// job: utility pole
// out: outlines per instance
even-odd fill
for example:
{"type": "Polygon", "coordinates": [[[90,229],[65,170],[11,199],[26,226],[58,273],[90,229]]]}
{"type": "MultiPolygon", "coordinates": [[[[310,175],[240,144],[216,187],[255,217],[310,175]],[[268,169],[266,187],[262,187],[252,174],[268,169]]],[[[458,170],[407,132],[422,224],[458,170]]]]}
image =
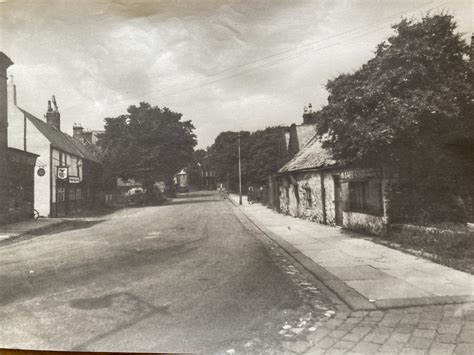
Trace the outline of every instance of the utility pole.
{"type": "Polygon", "coordinates": [[[239,205],[242,205],[242,192],[241,173],[241,155],[240,136],[240,130],[238,133],[238,155],[239,163],[238,161],[239,171],[239,205]]]}

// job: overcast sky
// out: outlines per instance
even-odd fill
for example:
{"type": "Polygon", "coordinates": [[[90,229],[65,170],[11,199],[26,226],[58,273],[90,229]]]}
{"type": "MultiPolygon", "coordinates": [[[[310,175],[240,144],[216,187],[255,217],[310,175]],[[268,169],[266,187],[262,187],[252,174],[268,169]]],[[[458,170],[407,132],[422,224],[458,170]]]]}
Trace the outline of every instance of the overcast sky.
{"type": "Polygon", "coordinates": [[[417,18],[428,11],[446,11],[454,15],[468,42],[472,31],[473,4],[471,0],[395,0],[223,1],[160,1],[120,0],[86,1],[0,0],[0,49],[16,63],[9,70],[17,86],[19,106],[42,118],[51,95],[56,95],[62,118],[62,130],[72,134],[72,123],[81,123],[85,128],[103,129],[103,119],[125,113],[128,106],[143,101],[180,112],[194,123],[200,147],[210,146],[219,133],[226,130],[254,130],[281,124],[302,123],[303,106],[311,102],[316,110],[325,104],[327,95],[324,86],[327,81],[341,73],[354,71],[374,55],[375,46],[393,33],[390,25],[399,22],[402,16],[417,18]]]}

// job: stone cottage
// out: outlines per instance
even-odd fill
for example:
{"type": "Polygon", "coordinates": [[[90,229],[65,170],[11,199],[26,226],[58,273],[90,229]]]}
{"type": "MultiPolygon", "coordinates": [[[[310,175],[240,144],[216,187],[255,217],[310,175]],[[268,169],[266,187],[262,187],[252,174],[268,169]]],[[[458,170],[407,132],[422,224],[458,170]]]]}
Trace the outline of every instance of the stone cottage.
{"type": "Polygon", "coordinates": [[[390,179],[382,168],[366,168],[343,166],[335,161],[323,147],[316,133],[303,148],[286,164],[278,171],[277,176],[279,195],[279,208],[282,213],[311,220],[320,223],[344,227],[376,234],[384,233],[388,223],[387,206],[388,208],[387,192],[390,179]]]}

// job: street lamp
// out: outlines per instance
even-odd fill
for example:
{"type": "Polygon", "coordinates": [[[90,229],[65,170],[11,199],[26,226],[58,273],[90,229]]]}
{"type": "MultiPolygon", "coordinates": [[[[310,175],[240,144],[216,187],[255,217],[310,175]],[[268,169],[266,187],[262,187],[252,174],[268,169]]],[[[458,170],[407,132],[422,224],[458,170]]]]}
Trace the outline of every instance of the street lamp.
{"type": "Polygon", "coordinates": [[[241,173],[241,155],[240,136],[240,130],[238,133],[238,154],[239,178],[239,205],[242,205],[242,192],[241,173]]]}

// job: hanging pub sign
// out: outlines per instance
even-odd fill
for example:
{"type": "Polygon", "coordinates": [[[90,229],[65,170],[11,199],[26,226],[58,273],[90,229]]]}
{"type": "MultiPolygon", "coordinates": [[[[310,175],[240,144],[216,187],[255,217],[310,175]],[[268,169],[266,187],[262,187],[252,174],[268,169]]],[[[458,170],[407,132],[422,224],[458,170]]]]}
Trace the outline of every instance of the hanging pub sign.
{"type": "Polygon", "coordinates": [[[66,180],[68,177],[68,168],[66,167],[58,167],[57,173],[57,177],[62,180],[66,180]]]}
{"type": "Polygon", "coordinates": [[[45,169],[43,168],[39,168],[37,171],[37,175],[41,177],[45,175],[45,169]]]}

